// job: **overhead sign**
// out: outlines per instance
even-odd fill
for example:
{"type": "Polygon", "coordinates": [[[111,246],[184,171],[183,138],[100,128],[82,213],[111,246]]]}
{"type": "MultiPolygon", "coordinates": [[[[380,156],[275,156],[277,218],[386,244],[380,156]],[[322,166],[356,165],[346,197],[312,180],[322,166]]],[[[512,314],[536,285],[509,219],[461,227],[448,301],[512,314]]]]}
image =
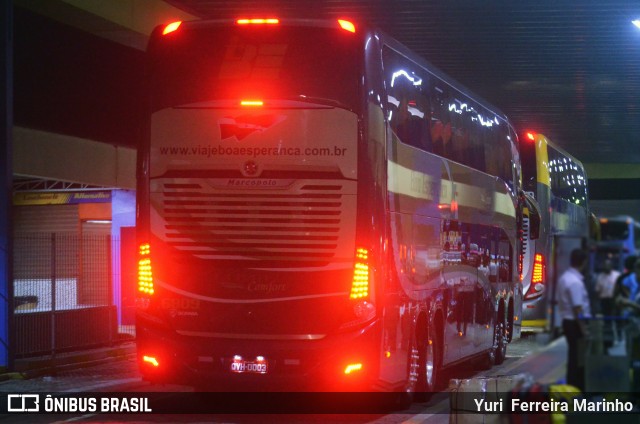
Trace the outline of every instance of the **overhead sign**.
{"type": "Polygon", "coordinates": [[[41,205],[59,205],[70,204],[93,203],[108,203],[112,201],[112,196],[111,191],[104,190],[98,191],[59,192],[16,192],[13,196],[13,206],[41,205]]]}

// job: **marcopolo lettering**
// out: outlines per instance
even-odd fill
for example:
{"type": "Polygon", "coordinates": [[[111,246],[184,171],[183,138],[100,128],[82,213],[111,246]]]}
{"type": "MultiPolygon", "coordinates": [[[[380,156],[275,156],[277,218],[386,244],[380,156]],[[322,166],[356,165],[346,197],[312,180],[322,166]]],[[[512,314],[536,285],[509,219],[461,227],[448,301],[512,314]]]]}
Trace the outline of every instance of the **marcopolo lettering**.
{"type": "Polygon", "coordinates": [[[228,183],[227,185],[231,187],[274,187],[278,185],[277,180],[273,179],[229,179],[228,183]]]}

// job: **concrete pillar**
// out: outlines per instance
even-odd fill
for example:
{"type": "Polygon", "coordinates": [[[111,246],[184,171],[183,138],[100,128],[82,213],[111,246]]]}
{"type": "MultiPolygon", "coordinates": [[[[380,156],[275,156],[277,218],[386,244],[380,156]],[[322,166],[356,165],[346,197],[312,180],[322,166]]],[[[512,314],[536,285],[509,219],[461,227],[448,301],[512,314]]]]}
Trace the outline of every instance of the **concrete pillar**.
{"type": "Polygon", "coordinates": [[[12,359],[11,333],[13,317],[11,309],[13,302],[13,278],[12,267],[13,261],[11,212],[12,208],[12,136],[13,114],[13,0],[0,0],[0,181],[0,324],[0,369],[8,370],[12,368],[12,359]]]}

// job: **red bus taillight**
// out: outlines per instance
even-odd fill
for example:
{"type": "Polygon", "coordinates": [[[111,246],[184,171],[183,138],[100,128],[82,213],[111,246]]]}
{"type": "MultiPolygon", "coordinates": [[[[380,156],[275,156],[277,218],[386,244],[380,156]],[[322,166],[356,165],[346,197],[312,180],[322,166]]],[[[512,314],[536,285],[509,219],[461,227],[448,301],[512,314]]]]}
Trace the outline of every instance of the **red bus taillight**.
{"type": "Polygon", "coordinates": [[[349,296],[352,302],[353,319],[345,324],[341,327],[346,328],[359,325],[372,319],[375,315],[375,306],[372,300],[372,287],[369,285],[372,284],[370,271],[369,258],[369,253],[368,249],[361,247],[357,247],[355,255],[354,268],[350,294],[349,296]]]}
{"type": "Polygon", "coordinates": [[[544,292],[546,280],[545,263],[545,257],[541,254],[536,254],[534,260],[531,282],[530,286],[525,296],[525,300],[529,300],[534,299],[542,295],[543,291],[544,292]]]}
{"type": "Polygon", "coordinates": [[[138,272],[138,290],[139,294],[149,295],[153,295],[154,291],[153,277],[150,254],[150,246],[147,242],[140,245],[139,251],[138,272]]]}

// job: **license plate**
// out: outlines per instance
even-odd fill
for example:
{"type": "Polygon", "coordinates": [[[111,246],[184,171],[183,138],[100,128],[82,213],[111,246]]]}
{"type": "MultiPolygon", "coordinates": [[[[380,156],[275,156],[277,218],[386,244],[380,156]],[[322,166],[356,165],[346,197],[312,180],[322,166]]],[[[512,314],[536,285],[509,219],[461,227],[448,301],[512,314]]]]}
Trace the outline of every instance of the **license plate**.
{"type": "Polygon", "coordinates": [[[266,374],[268,371],[268,361],[263,357],[257,357],[253,359],[245,359],[239,356],[235,356],[232,360],[230,366],[230,371],[236,373],[243,373],[266,374]]]}

